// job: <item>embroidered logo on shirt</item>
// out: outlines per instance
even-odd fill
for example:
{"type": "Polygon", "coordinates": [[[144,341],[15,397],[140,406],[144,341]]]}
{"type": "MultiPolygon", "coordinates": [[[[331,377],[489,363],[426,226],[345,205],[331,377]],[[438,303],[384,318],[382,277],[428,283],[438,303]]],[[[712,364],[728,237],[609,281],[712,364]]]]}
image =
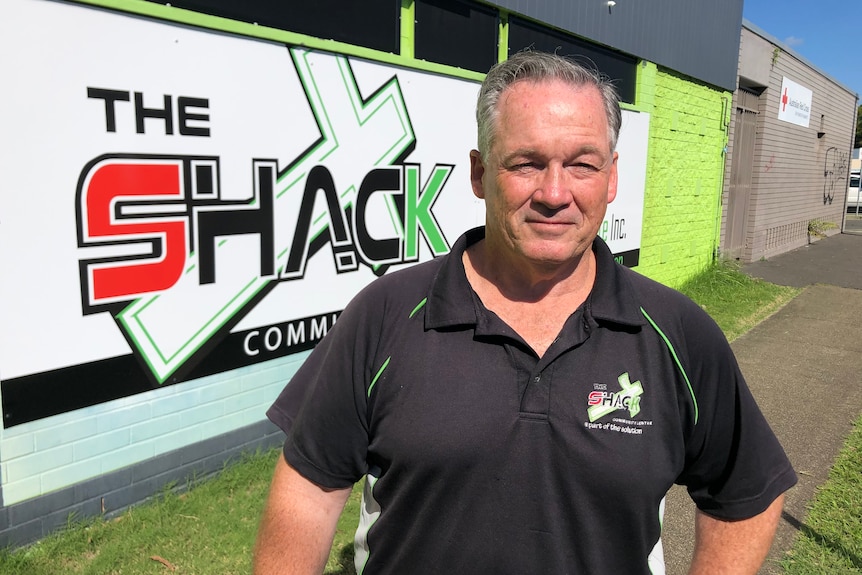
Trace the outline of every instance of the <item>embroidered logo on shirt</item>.
{"type": "Polygon", "coordinates": [[[617,410],[628,410],[630,417],[635,417],[640,411],[640,399],[643,393],[643,388],[640,381],[631,382],[627,372],[619,375],[618,380],[621,390],[617,392],[608,392],[606,384],[595,384],[595,390],[589,393],[587,413],[591,423],[617,410]]]}

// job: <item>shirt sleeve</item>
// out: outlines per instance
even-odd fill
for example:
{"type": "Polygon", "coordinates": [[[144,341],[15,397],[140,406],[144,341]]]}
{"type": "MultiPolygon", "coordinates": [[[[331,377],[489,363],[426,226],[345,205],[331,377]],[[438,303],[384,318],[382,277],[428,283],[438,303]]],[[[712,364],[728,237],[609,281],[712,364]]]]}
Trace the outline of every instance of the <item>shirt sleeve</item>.
{"type": "Polygon", "coordinates": [[[732,351],[723,334],[708,315],[692,304],[684,326],[685,340],[680,360],[690,382],[697,417],[686,438],[685,467],[677,482],[686,486],[690,495],[699,509],[718,518],[728,520],[749,518],[761,513],[781,494],[796,483],[796,475],[784,451],[758,406],[747,385],[732,351]]]}
{"type": "Polygon", "coordinates": [[[287,434],[283,452],[287,462],[306,478],[323,487],[332,488],[348,487],[360,479],[367,471],[368,428],[367,423],[366,392],[375,360],[374,343],[378,338],[371,335],[375,328],[374,313],[375,306],[367,288],[350,303],[324,338],[316,347],[296,373],[267,412],[267,416],[287,434]]]}

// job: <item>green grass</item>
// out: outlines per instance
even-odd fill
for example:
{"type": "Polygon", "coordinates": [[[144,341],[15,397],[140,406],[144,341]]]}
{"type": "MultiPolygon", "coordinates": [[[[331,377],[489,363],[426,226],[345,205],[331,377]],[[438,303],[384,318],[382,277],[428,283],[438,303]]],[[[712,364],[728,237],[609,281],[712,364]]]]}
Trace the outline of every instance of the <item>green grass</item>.
{"type": "Polygon", "coordinates": [[[355,485],[344,510],[339,520],[329,559],[327,563],[325,573],[333,575],[357,575],[353,562],[354,558],[353,537],[357,527],[360,510],[361,494],[364,481],[355,485]]]}
{"type": "MultiPolygon", "coordinates": [[[[281,450],[276,449],[247,456],[229,466],[215,478],[192,485],[181,492],[166,490],[153,501],[135,507],[113,519],[71,520],[68,528],[25,549],[0,551],[0,573],[5,575],[106,574],[137,575],[171,573],[209,575],[249,574],[251,553],[258,521],[266,495],[274,463],[281,450]]],[[[838,461],[827,484],[823,487],[808,518],[802,536],[785,562],[788,574],[862,573],[862,479],[862,424],[860,420],[838,461]]],[[[778,310],[799,291],[751,279],[726,265],[714,266],[680,288],[709,312],[731,340],[778,310]]],[[[354,575],[352,541],[359,511],[360,486],[356,487],[340,520],[326,572],[333,575],[354,575]]]]}
{"type": "Polygon", "coordinates": [[[182,492],[166,489],[151,502],[136,507],[111,520],[96,519],[72,524],[69,528],[30,547],[0,555],[0,572],[5,575],[140,574],[161,574],[170,572],[206,575],[247,575],[252,567],[248,550],[254,542],[258,520],[266,495],[277,451],[244,456],[238,463],[226,467],[215,479],[201,482],[182,492]]]}
{"type": "Polygon", "coordinates": [[[778,310],[799,293],[798,289],[776,285],[742,274],[733,263],[717,264],[683,284],[679,289],[697,303],[711,315],[730,341],[735,339],[778,310]]]}
{"type": "Polygon", "coordinates": [[[787,575],[829,575],[862,574],[862,417],[856,421],[853,429],[830,472],[828,481],[818,489],[793,548],[781,563],[787,575]]]}
{"type": "MultiPolygon", "coordinates": [[[[188,575],[248,575],[251,571],[251,552],[274,466],[282,450],[277,448],[244,456],[226,467],[217,477],[185,486],[168,486],[153,500],[135,507],[112,519],[70,520],[67,528],[28,547],[16,550],[0,550],[0,575],[137,575],[174,573],[188,575]]],[[[357,484],[337,527],[336,540],[325,572],[334,575],[354,575],[352,540],[359,511],[361,484],[357,484]]]]}

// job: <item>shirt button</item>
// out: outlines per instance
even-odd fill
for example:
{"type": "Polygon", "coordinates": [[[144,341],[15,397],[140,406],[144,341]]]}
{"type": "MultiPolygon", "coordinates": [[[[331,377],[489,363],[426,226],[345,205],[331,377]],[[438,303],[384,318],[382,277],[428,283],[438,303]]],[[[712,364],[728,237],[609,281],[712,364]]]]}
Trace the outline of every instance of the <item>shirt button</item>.
{"type": "Polygon", "coordinates": [[[534,383],[539,383],[541,379],[541,375],[538,375],[534,377],[534,383]]]}

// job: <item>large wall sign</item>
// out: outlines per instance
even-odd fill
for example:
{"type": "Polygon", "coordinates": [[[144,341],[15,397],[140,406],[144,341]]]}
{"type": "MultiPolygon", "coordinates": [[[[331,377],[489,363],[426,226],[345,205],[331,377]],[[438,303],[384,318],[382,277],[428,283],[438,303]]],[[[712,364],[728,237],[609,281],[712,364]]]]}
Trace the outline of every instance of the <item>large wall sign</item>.
{"type": "Polygon", "coordinates": [[[642,231],[649,130],[649,114],[634,112],[623,110],[621,128],[616,149],[619,155],[618,168],[618,188],[616,198],[609,205],[599,235],[606,241],[613,252],[617,261],[629,267],[638,266],[639,260],[642,231]]]}
{"type": "MultiPolygon", "coordinates": [[[[362,60],[189,28],[87,7],[42,0],[10,0],[24,25],[2,34],[0,49],[20,55],[5,67],[0,123],[4,128],[0,201],[0,263],[6,277],[0,288],[0,390],[6,427],[93,404],[307,350],[324,336],[350,298],[363,286],[388,271],[444,254],[460,233],[484,221],[484,207],[470,192],[468,152],[475,144],[474,109],[477,83],[362,60]]],[[[640,243],[648,116],[626,112],[620,147],[620,197],[611,207],[602,233],[630,265],[640,243]]]]}
{"type": "Polygon", "coordinates": [[[810,120],[813,92],[809,89],[793,81],[784,76],[782,83],[781,92],[779,102],[778,119],[784,121],[805,127],[809,126],[810,120]]]}

